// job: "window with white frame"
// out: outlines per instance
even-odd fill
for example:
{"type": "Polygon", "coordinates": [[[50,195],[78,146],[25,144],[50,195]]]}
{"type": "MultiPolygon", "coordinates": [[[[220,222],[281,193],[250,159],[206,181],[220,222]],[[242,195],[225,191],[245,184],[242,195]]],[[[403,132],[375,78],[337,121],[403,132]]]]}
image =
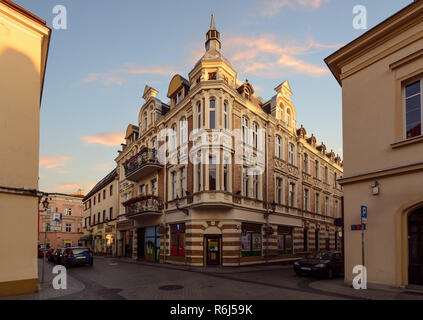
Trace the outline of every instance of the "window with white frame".
{"type": "Polygon", "coordinates": [[[224,102],[223,107],[223,129],[228,130],[229,128],[229,121],[228,106],[227,102],[224,102]]]}
{"type": "Polygon", "coordinates": [[[197,128],[200,129],[201,129],[202,125],[202,121],[201,102],[198,102],[197,107],[197,128]]]}
{"type": "Polygon", "coordinates": [[[72,215],[72,208],[68,207],[69,208],[65,208],[65,215],[70,216],[72,215]]]}
{"type": "Polygon", "coordinates": [[[295,147],[293,143],[289,143],[289,162],[291,165],[295,165],[295,147]]]}
{"type": "Polygon", "coordinates": [[[404,102],[404,133],[405,139],[409,139],[417,137],[422,135],[422,130],[423,114],[422,110],[423,100],[423,79],[420,79],[409,84],[405,86],[403,92],[404,102]]]}
{"type": "Polygon", "coordinates": [[[259,197],[259,177],[257,172],[254,172],[253,177],[253,198],[257,199],[258,201],[259,197]]]}
{"type": "Polygon", "coordinates": [[[186,118],[182,118],[180,121],[180,145],[184,145],[187,141],[187,122],[186,118]]]}
{"type": "Polygon", "coordinates": [[[225,157],[224,159],[223,168],[223,185],[224,191],[228,191],[227,192],[230,190],[229,187],[229,167],[230,161],[229,157],[225,157]]]}
{"type": "Polygon", "coordinates": [[[177,172],[175,171],[174,170],[171,174],[171,181],[172,199],[176,199],[177,197],[177,172]]]}
{"type": "Polygon", "coordinates": [[[282,158],[282,140],[280,136],[276,135],[275,140],[275,154],[277,158],[282,158]]]}
{"type": "Polygon", "coordinates": [[[177,147],[177,126],[175,123],[172,127],[171,144],[172,150],[175,150],[177,147]]]}
{"type": "Polygon", "coordinates": [[[315,178],[319,179],[320,178],[320,174],[319,171],[320,165],[318,160],[315,160],[315,178]]]}
{"type": "Polygon", "coordinates": [[[242,138],[244,143],[247,144],[249,143],[249,119],[244,116],[242,119],[242,138]]]}
{"type": "Polygon", "coordinates": [[[66,232],[72,232],[72,229],[71,224],[66,224],[66,228],[65,226],[66,230],[66,232]]]}
{"type": "Polygon", "coordinates": [[[213,99],[212,98],[209,102],[209,129],[215,129],[216,127],[216,101],[213,99]]]}
{"type": "Polygon", "coordinates": [[[304,210],[309,211],[309,193],[310,193],[308,189],[304,189],[304,210]]]}
{"type": "Polygon", "coordinates": [[[283,182],[282,178],[278,178],[280,177],[276,178],[276,202],[279,204],[283,204],[283,182]]]}
{"type": "Polygon", "coordinates": [[[250,178],[248,174],[247,173],[247,169],[244,169],[243,172],[243,194],[245,197],[249,197],[249,190],[250,178]]]}
{"type": "Polygon", "coordinates": [[[181,197],[183,197],[187,194],[185,192],[186,178],[186,172],[185,167],[182,167],[180,170],[180,183],[181,197]]]}
{"type": "Polygon", "coordinates": [[[253,133],[252,131],[253,137],[253,147],[257,149],[258,145],[258,124],[254,122],[253,125],[253,133]]]}
{"type": "Polygon", "coordinates": [[[289,206],[292,207],[296,207],[295,202],[295,183],[291,182],[290,184],[289,182],[289,206]]]}

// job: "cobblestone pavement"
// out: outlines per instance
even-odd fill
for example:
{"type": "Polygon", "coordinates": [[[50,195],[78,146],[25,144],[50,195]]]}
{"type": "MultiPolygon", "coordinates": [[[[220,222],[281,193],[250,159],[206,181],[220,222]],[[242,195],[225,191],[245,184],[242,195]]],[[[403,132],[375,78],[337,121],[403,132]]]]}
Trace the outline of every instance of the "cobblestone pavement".
{"type": "Polygon", "coordinates": [[[383,287],[372,288],[367,290],[356,290],[345,285],[342,278],[330,280],[296,276],[291,265],[268,265],[233,268],[201,268],[163,264],[158,264],[134,261],[126,258],[117,258],[95,257],[94,267],[84,266],[68,269],[67,290],[54,290],[51,285],[53,276],[51,263],[46,266],[46,280],[38,293],[34,294],[7,298],[8,299],[61,299],[84,300],[102,299],[109,300],[127,299],[176,300],[224,300],[228,299],[239,300],[282,300],[303,299],[318,300],[385,299],[416,299],[423,300],[423,291],[383,287]]]}

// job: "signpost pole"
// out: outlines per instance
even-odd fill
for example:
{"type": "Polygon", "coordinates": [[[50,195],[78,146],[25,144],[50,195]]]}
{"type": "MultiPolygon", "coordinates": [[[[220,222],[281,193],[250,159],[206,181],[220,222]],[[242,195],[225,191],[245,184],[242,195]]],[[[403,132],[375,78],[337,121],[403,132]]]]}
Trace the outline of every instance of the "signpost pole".
{"type": "Polygon", "coordinates": [[[365,237],[364,230],[366,226],[367,220],[367,206],[361,206],[361,222],[362,240],[362,266],[365,266],[365,237]]]}
{"type": "MultiPolygon", "coordinates": [[[[41,283],[44,283],[45,273],[45,263],[46,251],[44,251],[43,256],[42,273],[42,279],[41,283]]],[[[47,222],[45,230],[45,239],[44,243],[46,249],[47,247],[47,232],[49,224],[47,222]]]]}

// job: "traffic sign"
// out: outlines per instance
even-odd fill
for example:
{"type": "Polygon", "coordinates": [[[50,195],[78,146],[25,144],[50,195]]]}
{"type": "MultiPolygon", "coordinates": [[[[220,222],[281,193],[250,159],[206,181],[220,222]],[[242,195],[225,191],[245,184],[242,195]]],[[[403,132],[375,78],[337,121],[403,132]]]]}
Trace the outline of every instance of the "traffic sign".
{"type": "Polygon", "coordinates": [[[367,206],[361,206],[361,218],[367,219],[367,206]]]}
{"type": "Polygon", "coordinates": [[[351,225],[351,230],[353,231],[362,230],[366,230],[366,224],[357,224],[355,225],[351,225]]]}

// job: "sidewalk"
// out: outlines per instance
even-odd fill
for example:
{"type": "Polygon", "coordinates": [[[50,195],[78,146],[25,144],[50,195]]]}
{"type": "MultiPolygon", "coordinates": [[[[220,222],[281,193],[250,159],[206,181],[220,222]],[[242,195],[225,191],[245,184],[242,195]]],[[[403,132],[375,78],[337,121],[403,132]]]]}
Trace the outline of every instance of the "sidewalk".
{"type": "Polygon", "coordinates": [[[53,278],[58,274],[53,274],[52,272],[54,265],[46,261],[45,264],[45,276],[44,283],[40,283],[42,278],[42,269],[43,259],[38,259],[39,288],[39,291],[35,293],[16,296],[2,297],[0,300],[45,300],[54,298],[58,298],[72,294],[82,291],[86,287],[82,284],[83,283],[68,275],[67,276],[67,290],[57,290],[53,288],[53,278]]]}
{"type": "Polygon", "coordinates": [[[158,268],[164,268],[195,272],[221,274],[232,274],[253,272],[262,271],[279,270],[282,268],[292,268],[291,264],[299,258],[295,258],[287,259],[284,261],[278,262],[274,262],[267,264],[259,264],[248,266],[229,266],[225,267],[221,266],[193,266],[180,264],[164,263],[151,262],[145,261],[135,260],[130,258],[124,257],[97,256],[96,259],[109,259],[115,262],[120,262],[127,263],[136,264],[158,268]]]}

